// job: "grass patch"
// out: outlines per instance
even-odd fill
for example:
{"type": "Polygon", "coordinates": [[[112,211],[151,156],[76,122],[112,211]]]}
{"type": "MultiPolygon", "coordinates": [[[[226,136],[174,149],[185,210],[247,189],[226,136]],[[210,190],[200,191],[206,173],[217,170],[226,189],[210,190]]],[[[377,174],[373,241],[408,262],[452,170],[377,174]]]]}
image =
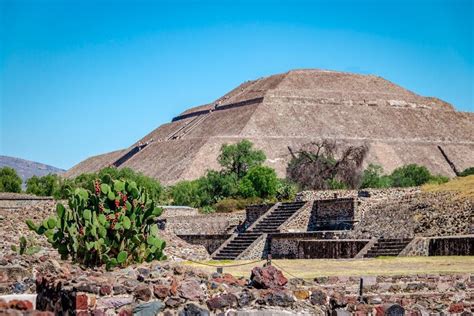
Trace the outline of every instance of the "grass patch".
{"type": "Polygon", "coordinates": [[[453,179],[446,183],[440,184],[427,184],[422,186],[422,191],[427,192],[450,192],[458,194],[460,198],[465,198],[474,199],[474,175],[463,177],[458,177],[453,179]]]}
{"type": "MultiPolygon", "coordinates": [[[[277,267],[282,267],[286,277],[291,278],[288,272],[300,278],[309,279],[321,276],[353,276],[376,275],[410,275],[417,274],[458,273],[474,273],[474,256],[440,256],[438,257],[381,257],[373,259],[307,259],[285,260],[272,260],[277,267]]],[[[249,277],[252,268],[256,266],[262,266],[265,262],[234,267],[225,267],[226,264],[240,264],[252,262],[252,260],[244,260],[234,261],[230,260],[220,261],[206,261],[207,264],[220,265],[224,267],[224,272],[239,276],[249,277]]],[[[184,264],[191,266],[210,272],[215,272],[216,268],[202,265],[190,262],[184,264]]]]}

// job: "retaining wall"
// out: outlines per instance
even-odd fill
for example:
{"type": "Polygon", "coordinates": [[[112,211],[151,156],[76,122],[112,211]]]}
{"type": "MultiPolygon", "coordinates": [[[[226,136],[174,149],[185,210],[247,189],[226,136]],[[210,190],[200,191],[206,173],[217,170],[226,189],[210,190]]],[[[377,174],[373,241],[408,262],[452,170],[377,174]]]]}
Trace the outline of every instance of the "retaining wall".
{"type": "Polygon", "coordinates": [[[368,240],[300,240],[297,245],[298,249],[297,259],[321,259],[323,258],[330,259],[352,258],[357,255],[362,248],[370,241],[368,240]]]}
{"type": "Polygon", "coordinates": [[[304,240],[325,239],[343,239],[347,236],[345,232],[328,231],[326,232],[315,232],[287,233],[273,234],[269,235],[269,253],[273,256],[271,257],[277,259],[281,258],[290,259],[294,259],[298,258],[299,254],[298,246],[300,241],[304,240]]]}
{"type": "Polygon", "coordinates": [[[241,212],[223,213],[219,213],[206,215],[186,216],[177,216],[166,218],[166,230],[170,231],[178,235],[207,235],[224,234],[229,232],[241,222],[245,221],[245,211],[239,211],[241,212]]]}
{"type": "Polygon", "coordinates": [[[214,235],[177,235],[181,238],[187,242],[194,245],[201,245],[205,247],[209,254],[212,254],[216,250],[229,238],[230,238],[231,234],[216,234],[214,235]]]}

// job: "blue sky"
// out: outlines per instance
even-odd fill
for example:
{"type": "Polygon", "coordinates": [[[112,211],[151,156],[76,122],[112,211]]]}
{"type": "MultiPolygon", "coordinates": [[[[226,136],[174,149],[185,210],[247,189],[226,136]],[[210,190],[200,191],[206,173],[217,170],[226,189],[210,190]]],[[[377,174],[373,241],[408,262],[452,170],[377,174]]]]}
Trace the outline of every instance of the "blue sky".
{"type": "Polygon", "coordinates": [[[474,112],[473,1],[267,1],[112,1],[0,0],[0,154],[20,157],[49,164],[66,169],[92,155],[127,147],[150,131],[187,108],[212,101],[243,81],[298,68],[318,68],[379,75],[422,95],[435,96],[452,103],[458,110],[474,112]]]}

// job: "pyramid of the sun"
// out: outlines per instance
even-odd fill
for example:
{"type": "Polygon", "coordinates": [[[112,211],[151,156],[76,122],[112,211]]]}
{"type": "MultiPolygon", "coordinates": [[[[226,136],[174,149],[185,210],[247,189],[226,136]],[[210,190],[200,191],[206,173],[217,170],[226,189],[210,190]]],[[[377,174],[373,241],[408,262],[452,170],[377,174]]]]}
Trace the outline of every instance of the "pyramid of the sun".
{"type": "Polygon", "coordinates": [[[266,164],[275,168],[280,176],[284,176],[289,157],[288,145],[296,150],[303,144],[328,138],[346,144],[368,144],[370,149],[366,163],[379,163],[388,172],[401,165],[416,163],[427,166],[433,172],[451,176],[455,174],[449,160],[460,170],[474,165],[474,113],[458,112],[449,104],[436,98],[422,97],[384,79],[376,76],[317,70],[294,70],[286,73],[246,82],[212,103],[192,108],[184,112],[170,122],[159,127],[128,148],[89,158],[70,169],[65,176],[75,176],[84,172],[93,172],[107,166],[128,167],[169,184],[185,179],[194,179],[204,174],[207,169],[218,169],[217,157],[222,144],[236,142],[242,139],[249,139],[267,154],[266,164]]]}

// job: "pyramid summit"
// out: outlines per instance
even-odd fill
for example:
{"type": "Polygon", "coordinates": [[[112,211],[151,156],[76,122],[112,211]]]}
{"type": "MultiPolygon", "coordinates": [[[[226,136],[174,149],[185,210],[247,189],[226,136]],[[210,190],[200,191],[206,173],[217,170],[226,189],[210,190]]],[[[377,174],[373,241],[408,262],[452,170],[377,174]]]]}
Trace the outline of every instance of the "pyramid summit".
{"type": "Polygon", "coordinates": [[[280,176],[284,176],[290,155],[287,147],[298,148],[309,142],[330,139],[342,144],[353,145],[368,144],[369,152],[365,163],[374,163],[382,165],[387,173],[404,164],[415,163],[427,166],[432,172],[450,176],[454,175],[454,168],[461,170],[474,165],[474,113],[456,111],[451,104],[433,97],[423,97],[378,76],[312,69],[301,69],[245,82],[213,102],[188,109],[176,117],[169,123],[161,125],[128,148],[88,158],[67,171],[66,176],[73,177],[85,172],[93,172],[108,166],[128,167],[160,180],[163,184],[173,184],[180,180],[193,179],[203,175],[209,169],[218,169],[217,157],[222,144],[237,142],[242,139],[248,139],[267,154],[266,165],[275,168],[280,176]]]}

